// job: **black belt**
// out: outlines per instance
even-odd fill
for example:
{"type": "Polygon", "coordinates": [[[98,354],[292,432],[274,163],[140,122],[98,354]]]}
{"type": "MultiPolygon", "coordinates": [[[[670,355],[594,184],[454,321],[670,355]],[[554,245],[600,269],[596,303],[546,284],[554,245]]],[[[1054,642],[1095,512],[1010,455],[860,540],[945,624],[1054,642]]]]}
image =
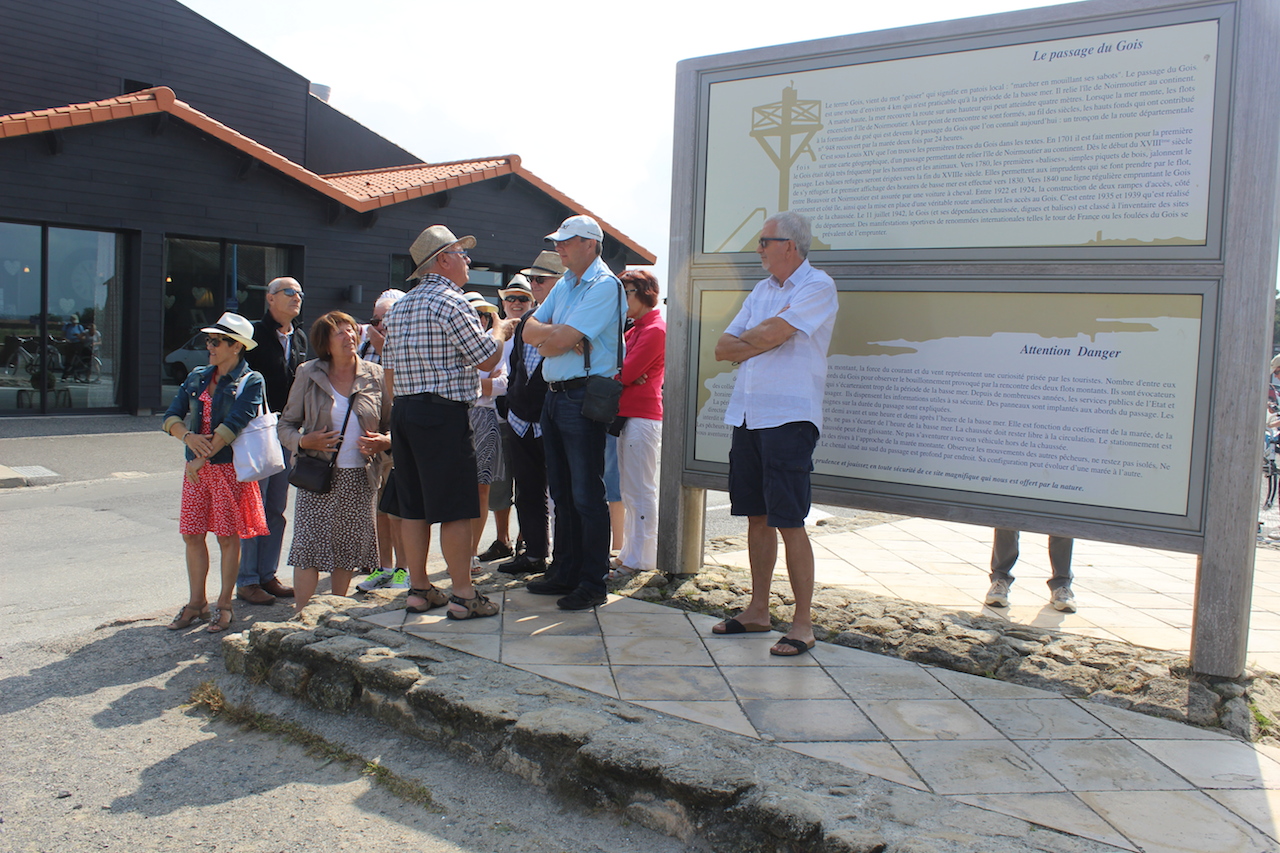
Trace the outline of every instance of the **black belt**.
{"type": "Polygon", "coordinates": [[[583,387],[587,384],[587,377],[581,377],[563,381],[549,381],[547,384],[550,391],[557,392],[561,392],[575,389],[583,387]]]}
{"type": "Polygon", "coordinates": [[[470,403],[459,401],[444,397],[433,392],[422,392],[417,394],[407,395],[402,395],[407,399],[415,399],[436,404],[460,407],[466,408],[470,408],[470,403]]]}

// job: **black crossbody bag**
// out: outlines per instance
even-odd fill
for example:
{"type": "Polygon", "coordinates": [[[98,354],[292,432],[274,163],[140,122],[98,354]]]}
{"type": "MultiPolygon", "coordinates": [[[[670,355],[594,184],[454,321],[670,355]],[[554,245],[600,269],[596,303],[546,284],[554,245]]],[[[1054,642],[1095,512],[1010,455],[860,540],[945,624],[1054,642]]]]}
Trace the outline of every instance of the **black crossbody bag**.
{"type": "Polygon", "coordinates": [[[328,461],[299,452],[295,457],[294,466],[289,476],[289,482],[298,488],[319,494],[327,494],[332,488],[333,472],[336,464],[336,460],[345,436],[345,430],[353,409],[356,394],[354,391],[348,399],[348,409],[343,421],[337,445],[328,461]]]}

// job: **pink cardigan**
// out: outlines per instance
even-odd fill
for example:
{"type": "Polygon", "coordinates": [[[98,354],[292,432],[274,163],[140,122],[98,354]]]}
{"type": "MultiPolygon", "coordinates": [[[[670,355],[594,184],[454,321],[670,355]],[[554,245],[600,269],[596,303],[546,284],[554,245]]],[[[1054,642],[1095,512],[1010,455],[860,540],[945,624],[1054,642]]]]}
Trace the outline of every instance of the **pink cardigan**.
{"type": "Polygon", "coordinates": [[[624,386],[619,407],[619,415],[657,420],[662,420],[662,393],[664,374],[666,330],[665,322],[658,310],[654,309],[642,316],[625,335],[626,347],[622,370],[618,377],[624,386]],[[642,376],[646,377],[643,384],[636,384],[636,380],[642,376]]]}

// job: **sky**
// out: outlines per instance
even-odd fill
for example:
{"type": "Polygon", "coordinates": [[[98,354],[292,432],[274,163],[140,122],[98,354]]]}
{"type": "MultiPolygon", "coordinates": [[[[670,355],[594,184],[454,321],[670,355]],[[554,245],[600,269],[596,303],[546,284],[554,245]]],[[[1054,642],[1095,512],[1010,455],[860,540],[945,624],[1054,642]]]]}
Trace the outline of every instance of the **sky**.
{"type": "Polygon", "coordinates": [[[934,0],[858,3],[847,0],[810,0],[798,6],[755,0],[713,4],[704,0],[660,0],[622,5],[563,0],[554,6],[519,0],[491,0],[477,7],[411,0],[181,0],[185,5],[312,81],[332,87],[329,104],[429,163],[518,153],[525,167],[657,255],[656,273],[666,282],[676,63],[683,59],[778,44],[954,19],[959,7],[968,17],[1053,4],[1008,0],[969,0],[964,4],[934,0]]]}

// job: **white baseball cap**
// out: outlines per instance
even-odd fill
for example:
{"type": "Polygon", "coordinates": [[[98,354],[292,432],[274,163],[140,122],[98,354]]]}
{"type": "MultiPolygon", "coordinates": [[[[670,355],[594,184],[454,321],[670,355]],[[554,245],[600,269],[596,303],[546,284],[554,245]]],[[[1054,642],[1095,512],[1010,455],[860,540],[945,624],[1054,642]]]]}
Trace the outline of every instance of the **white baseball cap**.
{"type": "Polygon", "coordinates": [[[557,231],[548,235],[544,239],[559,242],[575,237],[581,237],[602,242],[604,236],[601,227],[592,217],[585,215],[575,215],[564,220],[557,231]]]}

